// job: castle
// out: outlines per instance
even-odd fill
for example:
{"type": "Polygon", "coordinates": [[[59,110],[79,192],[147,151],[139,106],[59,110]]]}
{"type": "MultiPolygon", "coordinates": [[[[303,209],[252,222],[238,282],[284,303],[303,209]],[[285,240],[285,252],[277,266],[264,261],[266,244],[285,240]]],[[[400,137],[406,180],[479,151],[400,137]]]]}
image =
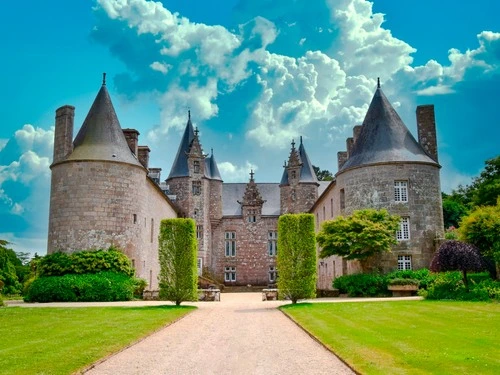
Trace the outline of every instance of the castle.
{"type": "MultiPolygon", "coordinates": [[[[59,251],[70,252],[92,248],[120,247],[131,260],[138,276],[148,280],[150,290],[158,287],[158,241],[159,223],[163,218],[190,217],[196,221],[198,245],[198,271],[210,273],[227,285],[266,285],[275,283],[279,271],[276,266],[278,217],[285,213],[312,212],[315,216],[318,231],[322,221],[363,208],[384,208],[402,218],[393,252],[370,259],[370,267],[382,271],[427,267],[435,250],[435,239],[442,236],[443,226],[438,158],[433,106],[419,106],[417,110],[418,142],[413,137],[378,86],[362,125],[354,127],[354,136],[347,139],[347,151],[338,153],[338,171],[333,181],[318,181],[301,137],[297,148],[293,141],[280,183],[255,183],[253,170],[247,183],[223,183],[213,152],[204,155],[198,131],[192,125],[190,113],[173,165],[166,180],[161,180],[160,169],[149,167],[149,148],[138,144],[139,132],[133,129],[122,130],[103,79],[103,84],[77,136],[73,141],[74,107],[66,105],[56,110],[49,218],[48,253],[59,251]]],[[[357,263],[333,256],[318,261],[318,288],[330,290],[332,278],[359,271],[357,263]]]]}

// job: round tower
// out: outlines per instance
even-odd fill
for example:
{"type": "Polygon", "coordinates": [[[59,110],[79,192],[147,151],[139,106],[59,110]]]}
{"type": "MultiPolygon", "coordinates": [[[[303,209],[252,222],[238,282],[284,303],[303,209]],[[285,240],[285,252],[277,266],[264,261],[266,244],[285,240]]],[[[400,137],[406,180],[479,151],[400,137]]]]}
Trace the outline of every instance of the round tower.
{"type": "Polygon", "coordinates": [[[428,267],[435,251],[435,240],[443,236],[443,224],[440,181],[440,165],[424,149],[411,134],[378,86],[361,128],[356,127],[353,138],[349,138],[347,143],[348,149],[347,153],[339,153],[339,171],[336,175],[336,185],[338,189],[341,214],[349,215],[355,210],[369,208],[386,209],[392,214],[401,216],[400,228],[396,234],[398,244],[394,246],[392,252],[370,258],[364,271],[377,270],[385,272],[397,269],[416,269],[428,267]]]}

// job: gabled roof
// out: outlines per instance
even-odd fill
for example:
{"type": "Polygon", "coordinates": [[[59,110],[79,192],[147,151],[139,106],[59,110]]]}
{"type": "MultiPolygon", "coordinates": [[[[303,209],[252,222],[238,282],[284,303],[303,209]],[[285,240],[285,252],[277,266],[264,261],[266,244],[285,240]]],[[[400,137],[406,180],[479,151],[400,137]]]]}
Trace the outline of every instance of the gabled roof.
{"type": "MultiPolygon", "coordinates": [[[[298,151],[299,159],[300,157],[301,166],[299,178],[299,182],[307,182],[318,183],[317,177],[315,173],[302,141],[302,137],[300,137],[300,143],[298,151]]],[[[288,178],[288,172],[285,166],[280,185],[286,185],[289,183],[288,178]]],[[[292,144],[292,154],[294,151],[294,144],[292,144]]]]}
{"type": "MultiPolygon", "coordinates": [[[[242,201],[244,195],[247,187],[247,183],[223,183],[222,188],[222,212],[223,216],[238,216],[242,215],[241,206],[237,201],[242,201]]],[[[280,215],[280,191],[279,184],[275,183],[256,183],[257,187],[261,197],[265,201],[262,206],[262,215],[267,216],[276,216],[280,215]]]]}
{"type": "Polygon", "coordinates": [[[205,177],[206,177],[213,180],[218,180],[222,181],[222,179],[216,163],[215,158],[212,150],[212,152],[211,156],[205,158],[205,177]]]}
{"type": "Polygon", "coordinates": [[[414,138],[392,106],[380,88],[379,86],[374,95],[362,125],[361,131],[356,141],[353,146],[351,153],[339,172],[352,168],[371,164],[389,162],[423,162],[438,165],[435,161],[428,156],[422,147],[414,138]]]}
{"type": "Polygon", "coordinates": [[[131,152],[117,117],[110,97],[104,82],[94,101],[73,143],[74,148],[67,160],[106,160],[127,163],[139,166],[142,166],[135,156],[131,152]]]}
{"type": "Polygon", "coordinates": [[[194,131],[193,126],[191,122],[191,118],[189,113],[188,120],[185,130],[183,135],[173,164],[169,175],[167,180],[174,177],[184,177],[189,176],[189,171],[187,154],[189,153],[190,145],[194,138],[194,131]]]}

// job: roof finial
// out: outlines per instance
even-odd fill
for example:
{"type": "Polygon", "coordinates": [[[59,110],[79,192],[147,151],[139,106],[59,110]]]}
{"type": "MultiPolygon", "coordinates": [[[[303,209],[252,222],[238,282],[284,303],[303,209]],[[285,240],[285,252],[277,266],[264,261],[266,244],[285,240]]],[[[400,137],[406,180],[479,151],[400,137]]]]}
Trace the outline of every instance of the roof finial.
{"type": "Polygon", "coordinates": [[[106,74],[107,73],[103,72],[103,78],[102,85],[105,86],[106,84],[106,74]]]}
{"type": "Polygon", "coordinates": [[[197,126],[194,131],[195,137],[198,137],[199,131],[197,126]]]}
{"type": "Polygon", "coordinates": [[[213,157],[213,148],[211,148],[211,154],[213,157]]]}
{"type": "Polygon", "coordinates": [[[251,181],[253,181],[254,174],[253,169],[251,169],[250,176],[251,181]]]}
{"type": "Polygon", "coordinates": [[[291,144],[292,145],[292,149],[295,149],[295,142],[293,138],[291,144]]]}
{"type": "Polygon", "coordinates": [[[380,88],[380,79],[378,76],[377,81],[377,88],[380,88]]]}
{"type": "Polygon", "coordinates": [[[302,138],[302,136],[300,136],[300,144],[302,144],[303,143],[302,138]]]}
{"type": "Polygon", "coordinates": [[[188,108],[188,120],[192,119],[191,118],[190,108],[188,108]]]}

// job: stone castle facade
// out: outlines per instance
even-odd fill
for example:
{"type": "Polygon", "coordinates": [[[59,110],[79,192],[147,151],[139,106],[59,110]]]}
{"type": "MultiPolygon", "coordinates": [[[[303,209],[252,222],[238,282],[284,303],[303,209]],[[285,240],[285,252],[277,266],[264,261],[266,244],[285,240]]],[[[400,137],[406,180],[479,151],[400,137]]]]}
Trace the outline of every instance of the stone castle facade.
{"type": "MultiPolygon", "coordinates": [[[[297,149],[293,141],[280,183],[255,183],[253,170],[247,183],[224,183],[218,169],[213,150],[209,155],[204,153],[197,129],[193,127],[190,114],[172,167],[166,181],[161,180],[161,169],[148,167],[149,147],[137,145],[139,133],[133,129],[121,129],[104,82],[76,138],[72,140],[74,107],[66,106],[57,109],[52,172],[48,252],[61,251],[71,252],[83,249],[119,246],[131,258],[139,276],[148,280],[151,289],[157,288],[158,262],[158,232],[161,219],[180,216],[193,218],[197,225],[199,273],[207,273],[228,285],[266,285],[275,283],[278,272],[276,264],[277,244],[277,222],[280,215],[286,213],[312,212],[315,216],[318,231],[322,221],[363,208],[384,208],[402,217],[401,228],[397,235],[399,240],[393,252],[370,260],[370,268],[385,271],[400,269],[428,267],[435,249],[435,239],[442,236],[443,230],[439,169],[433,106],[421,106],[417,108],[418,143],[413,137],[378,86],[362,126],[354,126],[354,136],[347,140],[347,151],[338,153],[338,171],[333,181],[318,181],[301,138],[297,149]]],[[[341,275],[359,271],[359,264],[335,257],[318,261],[319,289],[330,289],[332,279],[341,275]]]]}

